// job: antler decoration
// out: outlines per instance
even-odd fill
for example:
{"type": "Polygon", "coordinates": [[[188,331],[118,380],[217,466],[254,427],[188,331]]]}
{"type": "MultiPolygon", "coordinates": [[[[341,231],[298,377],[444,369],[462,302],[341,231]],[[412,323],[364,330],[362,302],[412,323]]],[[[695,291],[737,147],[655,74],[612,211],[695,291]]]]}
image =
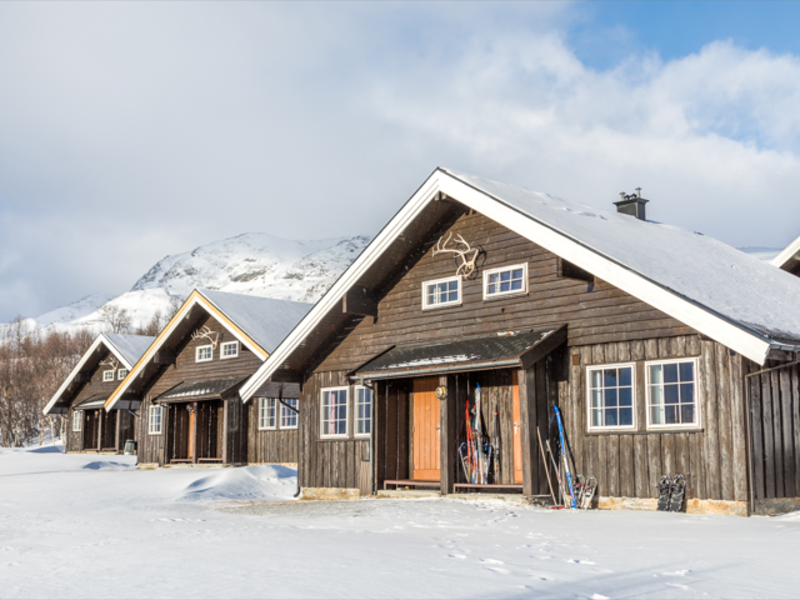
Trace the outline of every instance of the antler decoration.
{"type": "Polygon", "coordinates": [[[194,341],[200,339],[207,339],[211,342],[213,349],[217,349],[216,348],[218,342],[219,334],[218,332],[214,332],[207,326],[203,326],[203,327],[194,331],[191,335],[191,339],[194,341]]]}
{"type": "Polygon", "coordinates": [[[462,275],[468,279],[475,271],[476,267],[476,261],[481,249],[473,248],[470,245],[460,234],[456,235],[455,242],[463,248],[448,248],[447,246],[453,238],[453,233],[449,232],[446,238],[442,236],[433,248],[432,256],[434,257],[438,254],[449,253],[454,254],[457,259],[460,259],[461,263],[456,271],[456,275],[462,275]]]}
{"type": "Polygon", "coordinates": [[[114,355],[110,355],[108,358],[100,362],[100,366],[109,366],[112,370],[116,370],[119,365],[119,361],[114,355]]]}

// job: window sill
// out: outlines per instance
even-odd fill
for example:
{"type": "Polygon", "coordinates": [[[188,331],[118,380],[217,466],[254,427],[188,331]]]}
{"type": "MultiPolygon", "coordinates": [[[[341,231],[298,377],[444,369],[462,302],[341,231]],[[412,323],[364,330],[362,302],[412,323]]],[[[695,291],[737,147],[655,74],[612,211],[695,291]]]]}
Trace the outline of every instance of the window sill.
{"type": "Polygon", "coordinates": [[[488,296],[484,296],[483,299],[484,302],[493,302],[506,299],[523,297],[529,295],[529,291],[525,290],[526,291],[496,295],[488,296]]]}
{"type": "Polygon", "coordinates": [[[439,310],[449,308],[461,307],[464,303],[459,302],[457,303],[452,303],[444,304],[429,306],[423,306],[422,309],[424,311],[428,311],[439,310]]]}
{"type": "Polygon", "coordinates": [[[637,435],[642,436],[660,434],[696,433],[704,433],[704,428],[677,428],[673,429],[668,428],[664,429],[634,430],[619,430],[587,431],[583,434],[586,436],[599,437],[611,435],[637,435]]]}

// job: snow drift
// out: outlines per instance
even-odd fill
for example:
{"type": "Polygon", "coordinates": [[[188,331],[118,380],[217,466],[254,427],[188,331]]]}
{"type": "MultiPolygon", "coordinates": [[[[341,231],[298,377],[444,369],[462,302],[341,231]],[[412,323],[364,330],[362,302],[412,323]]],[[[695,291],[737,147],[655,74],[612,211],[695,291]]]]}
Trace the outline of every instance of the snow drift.
{"type": "Polygon", "coordinates": [[[219,470],[188,485],[179,499],[194,502],[241,501],[261,501],[292,500],[296,489],[296,470],[278,465],[252,465],[245,467],[219,470]]]}

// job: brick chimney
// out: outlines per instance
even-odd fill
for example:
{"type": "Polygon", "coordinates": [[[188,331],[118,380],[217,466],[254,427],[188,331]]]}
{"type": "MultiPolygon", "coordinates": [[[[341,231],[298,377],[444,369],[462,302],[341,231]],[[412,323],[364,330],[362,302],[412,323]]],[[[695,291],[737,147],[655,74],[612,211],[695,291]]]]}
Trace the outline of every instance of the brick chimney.
{"type": "Polygon", "coordinates": [[[649,201],[641,197],[641,188],[636,188],[636,192],[630,195],[626,195],[625,192],[620,192],[621,200],[614,203],[617,208],[617,212],[633,216],[641,220],[646,220],[645,211],[645,204],[649,201]]]}

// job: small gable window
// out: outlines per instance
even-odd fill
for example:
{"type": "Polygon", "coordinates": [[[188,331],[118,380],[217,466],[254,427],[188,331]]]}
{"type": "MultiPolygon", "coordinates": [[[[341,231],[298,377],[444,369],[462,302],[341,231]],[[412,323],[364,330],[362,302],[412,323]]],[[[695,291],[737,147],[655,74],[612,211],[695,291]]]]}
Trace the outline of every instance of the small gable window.
{"type": "Polygon", "coordinates": [[[221,345],[221,359],[231,358],[238,357],[239,353],[239,345],[238,341],[232,341],[230,342],[226,342],[221,345]]]}
{"type": "Polygon", "coordinates": [[[486,270],[484,273],[484,299],[527,293],[528,289],[527,264],[521,264],[501,268],[486,270]]]}
{"type": "Polygon", "coordinates": [[[128,373],[128,369],[120,368],[117,372],[117,378],[118,380],[122,380],[126,377],[128,373]]]}
{"type": "Polygon", "coordinates": [[[107,371],[103,371],[103,376],[102,381],[105,382],[114,381],[115,377],[114,374],[114,370],[105,370],[107,371]]]}
{"type": "Polygon", "coordinates": [[[83,411],[77,410],[73,411],[72,429],[75,433],[81,431],[83,411]]]}
{"type": "Polygon", "coordinates": [[[213,357],[213,345],[206,345],[204,346],[200,346],[196,348],[196,362],[204,362],[211,361],[213,357]]]}
{"type": "Polygon", "coordinates": [[[162,406],[152,406],[149,408],[148,421],[148,433],[151,435],[158,435],[162,433],[162,406]]]}
{"type": "Polygon", "coordinates": [[[459,276],[449,278],[424,282],[422,287],[423,301],[423,309],[428,309],[461,304],[461,278],[459,276]]]}

